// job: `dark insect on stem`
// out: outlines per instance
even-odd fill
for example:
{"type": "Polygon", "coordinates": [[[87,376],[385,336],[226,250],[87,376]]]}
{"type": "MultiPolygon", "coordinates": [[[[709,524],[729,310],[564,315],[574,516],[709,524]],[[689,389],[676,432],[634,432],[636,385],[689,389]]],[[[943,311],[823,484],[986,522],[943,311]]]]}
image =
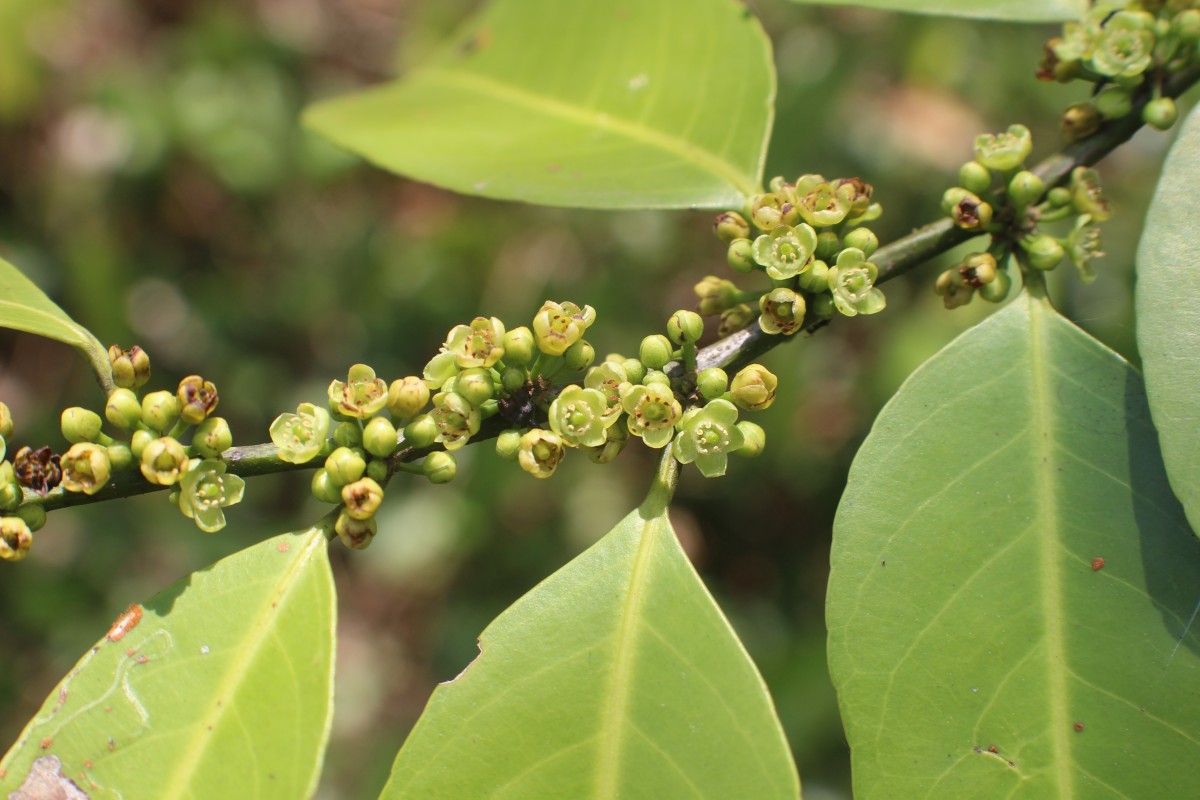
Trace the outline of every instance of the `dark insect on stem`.
{"type": "Polygon", "coordinates": [[[557,393],[549,380],[539,375],[528,381],[513,394],[498,401],[500,415],[514,427],[523,428],[537,427],[544,416],[544,409],[557,393]]]}

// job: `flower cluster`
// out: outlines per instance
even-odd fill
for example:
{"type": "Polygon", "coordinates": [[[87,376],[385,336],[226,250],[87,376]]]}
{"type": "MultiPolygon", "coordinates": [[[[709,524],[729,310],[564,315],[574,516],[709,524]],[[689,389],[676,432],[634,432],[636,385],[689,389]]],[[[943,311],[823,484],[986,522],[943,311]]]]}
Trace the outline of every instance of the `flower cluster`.
{"type": "Polygon", "coordinates": [[[60,485],[64,491],[93,495],[103,490],[118,472],[135,472],[156,486],[171,487],[170,500],[205,532],[214,532],[225,526],[223,508],[241,501],[245,481],[228,473],[220,455],[233,444],[228,421],[212,414],[220,401],[215,385],[197,375],[185,377],[173,391],[155,391],[139,396],[137,392],[150,378],[150,357],[139,347],[124,349],[114,345],[108,352],[116,389],[107,397],[103,415],[82,407],[70,407],[61,413],[61,431],[71,447],[57,455],[49,446],[20,448],[6,461],[8,439],[12,437],[13,425],[9,409],[0,402],[0,513],[13,515],[0,518],[0,558],[17,559],[27,553],[33,534],[46,520],[41,500],[60,485]],[[104,431],[105,421],[118,433],[110,435],[104,431]],[[186,446],[179,438],[190,431],[186,446]]]}
{"type": "Polygon", "coordinates": [[[1145,123],[1162,130],[1172,127],[1178,115],[1175,101],[1161,92],[1166,76],[1196,66],[1200,38],[1200,9],[1194,0],[1149,3],[1141,1],[1124,3],[1097,2],[1082,21],[1065,23],[1061,36],[1053,38],[1046,44],[1044,58],[1037,74],[1041,80],[1065,82],[1080,79],[1096,84],[1091,100],[1073,105],[1064,114],[1062,128],[1068,139],[1074,140],[1094,133],[1105,120],[1124,117],[1136,111],[1145,123]]]}
{"type": "Polygon", "coordinates": [[[1098,224],[1111,216],[1108,205],[1100,189],[1096,171],[1080,166],[1072,172],[1068,185],[1047,189],[1042,178],[1024,167],[1032,148],[1032,137],[1026,127],[1014,124],[1005,133],[980,135],[975,142],[975,159],[961,166],[958,185],[944,192],[942,209],[958,228],[992,236],[988,251],[971,253],[954,267],[939,274],[934,288],[948,309],[968,304],[976,294],[993,303],[1006,299],[1013,283],[1007,265],[1011,258],[1025,269],[1044,271],[1053,270],[1066,257],[1075,264],[1084,283],[1095,280],[1090,261],[1101,255],[1098,224]],[[1060,237],[1045,232],[1045,226],[1073,218],[1072,230],[1060,237]]]}
{"type": "Polygon", "coordinates": [[[744,273],[764,271],[774,287],[764,292],[742,291],[731,281],[710,275],[695,286],[700,314],[720,317],[720,332],[723,336],[746,325],[757,316],[759,327],[768,334],[792,335],[813,322],[829,319],[837,312],[848,316],[877,313],[885,307],[884,294],[874,285],[879,272],[868,259],[878,246],[878,238],[863,224],[879,218],[882,206],[872,201],[873,187],[857,178],[829,180],[818,174],[803,175],[792,183],[779,176],[770,182],[770,191],[751,198],[746,217],[732,210],[718,216],[713,231],[728,244],[727,261],[733,270],[744,273]]]}

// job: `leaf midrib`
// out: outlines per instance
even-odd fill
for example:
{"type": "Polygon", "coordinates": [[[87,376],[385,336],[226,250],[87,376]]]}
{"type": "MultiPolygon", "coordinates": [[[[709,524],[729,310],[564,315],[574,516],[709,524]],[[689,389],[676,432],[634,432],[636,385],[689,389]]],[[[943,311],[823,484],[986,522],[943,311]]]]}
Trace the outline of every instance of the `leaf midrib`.
{"type": "MultiPolygon", "coordinates": [[[[72,332],[76,338],[70,341],[53,336],[47,337],[57,339],[71,345],[81,346],[89,343],[90,335],[68,318],[30,305],[8,300],[0,300],[0,312],[6,309],[11,309],[31,315],[39,316],[58,324],[72,332]]],[[[9,320],[13,319],[8,316],[2,326],[40,335],[46,335],[24,327],[18,327],[9,320]]]]}
{"type": "Polygon", "coordinates": [[[575,105],[529,91],[517,86],[475,73],[445,68],[433,67],[423,70],[422,74],[453,84],[461,90],[504,99],[539,113],[586,127],[598,128],[660,150],[697,165],[728,183],[746,198],[758,191],[752,183],[745,180],[742,172],[736,166],[714,153],[694,145],[685,140],[625,119],[608,112],[575,105]]]}

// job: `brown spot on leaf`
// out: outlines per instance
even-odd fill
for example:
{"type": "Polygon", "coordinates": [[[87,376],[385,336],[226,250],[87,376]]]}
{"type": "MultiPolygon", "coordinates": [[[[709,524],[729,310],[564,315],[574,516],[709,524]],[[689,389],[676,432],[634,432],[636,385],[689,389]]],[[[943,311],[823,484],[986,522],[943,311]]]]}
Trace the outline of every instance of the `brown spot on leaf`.
{"type": "Polygon", "coordinates": [[[284,553],[289,552],[289,546],[287,542],[280,542],[277,548],[279,552],[284,553]]]}
{"type": "Polygon", "coordinates": [[[1091,567],[1093,571],[1097,571],[1101,570],[1105,566],[1105,562],[1104,558],[1100,557],[1095,557],[1091,563],[1091,567]]]}
{"type": "Polygon", "coordinates": [[[62,762],[57,756],[49,755],[36,759],[24,781],[18,789],[8,795],[8,800],[87,800],[90,796],[69,778],[62,773],[62,762]]]}
{"type": "Polygon", "coordinates": [[[1084,726],[1082,722],[1076,722],[1073,727],[1076,732],[1083,732],[1084,726]]]}
{"type": "Polygon", "coordinates": [[[40,743],[40,748],[44,750],[49,749],[53,744],[53,739],[50,737],[44,737],[40,743]]]}

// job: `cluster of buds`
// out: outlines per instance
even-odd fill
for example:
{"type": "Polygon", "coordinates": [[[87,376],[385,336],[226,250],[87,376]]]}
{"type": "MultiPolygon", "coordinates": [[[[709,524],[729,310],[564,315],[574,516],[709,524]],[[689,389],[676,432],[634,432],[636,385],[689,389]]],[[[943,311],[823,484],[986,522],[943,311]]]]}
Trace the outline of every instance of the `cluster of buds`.
{"type": "Polygon", "coordinates": [[[878,246],[878,238],[865,224],[878,218],[883,210],[872,199],[873,187],[857,178],[826,180],[822,175],[802,175],[793,184],[778,176],[769,183],[770,191],[752,197],[746,215],[731,211],[718,215],[714,228],[717,237],[728,244],[727,260],[731,268],[740,273],[764,271],[774,287],[766,292],[744,292],[731,281],[709,275],[695,287],[701,315],[719,316],[722,336],[746,325],[757,316],[761,330],[769,334],[792,335],[814,321],[827,320],[837,313],[849,316],[877,313],[885,307],[885,297],[875,285],[879,270],[868,260],[878,246]]]}
{"type": "Polygon", "coordinates": [[[1094,133],[1105,120],[1125,117],[1139,107],[1142,120],[1148,125],[1163,130],[1171,128],[1178,116],[1175,100],[1162,94],[1162,85],[1168,75],[1193,67],[1197,62],[1200,43],[1200,4],[1193,0],[1136,0],[1127,3],[1097,2],[1082,21],[1065,23],[1061,36],[1046,43],[1044,60],[1037,73],[1040,79],[1067,83],[1078,78],[1096,85],[1091,101],[1074,104],[1064,114],[1062,126],[1067,139],[1074,140],[1094,133]]]}
{"type": "Polygon", "coordinates": [[[939,275],[934,288],[949,309],[968,304],[975,294],[993,303],[1006,299],[1013,283],[1006,265],[1012,255],[1023,266],[1040,271],[1052,270],[1067,257],[1075,264],[1084,283],[1095,280],[1090,261],[1101,255],[1098,223],[1108,220],[1111,211],[1099,187],[1097,172],[1081,166],[1072,171],[1069,184],[1047,190],[1042,178],[1025,168],[1025,162],[1032,150],[1032,136],[1026,127],[1014,124],[1005,133],[980,135],[975,141],[975,159],[961,166],[958,185],[943,194],[942,209],[959,229],[992,236],[989,251],[972,253],[955,266],[939,275]],[[1046,225],[1072,218],[1074,223],[1063,237],[1043,232],[1046,225]]]}
{"type": "Polygon", "coordinates": [[[25,498],[22,486],[29,486],[42,496],[60,481],[59,457],[46,447],[35,450],[23,446],[12,456],[12,460],[6,460],[8,444],[13,435],[14,425],[10,410],[5,403],[0,402],[0,560],[16,561],[22,559],[28,552],[32,543],[33,533],[45,524],[46,513],[39,501],[25,498]]]}

